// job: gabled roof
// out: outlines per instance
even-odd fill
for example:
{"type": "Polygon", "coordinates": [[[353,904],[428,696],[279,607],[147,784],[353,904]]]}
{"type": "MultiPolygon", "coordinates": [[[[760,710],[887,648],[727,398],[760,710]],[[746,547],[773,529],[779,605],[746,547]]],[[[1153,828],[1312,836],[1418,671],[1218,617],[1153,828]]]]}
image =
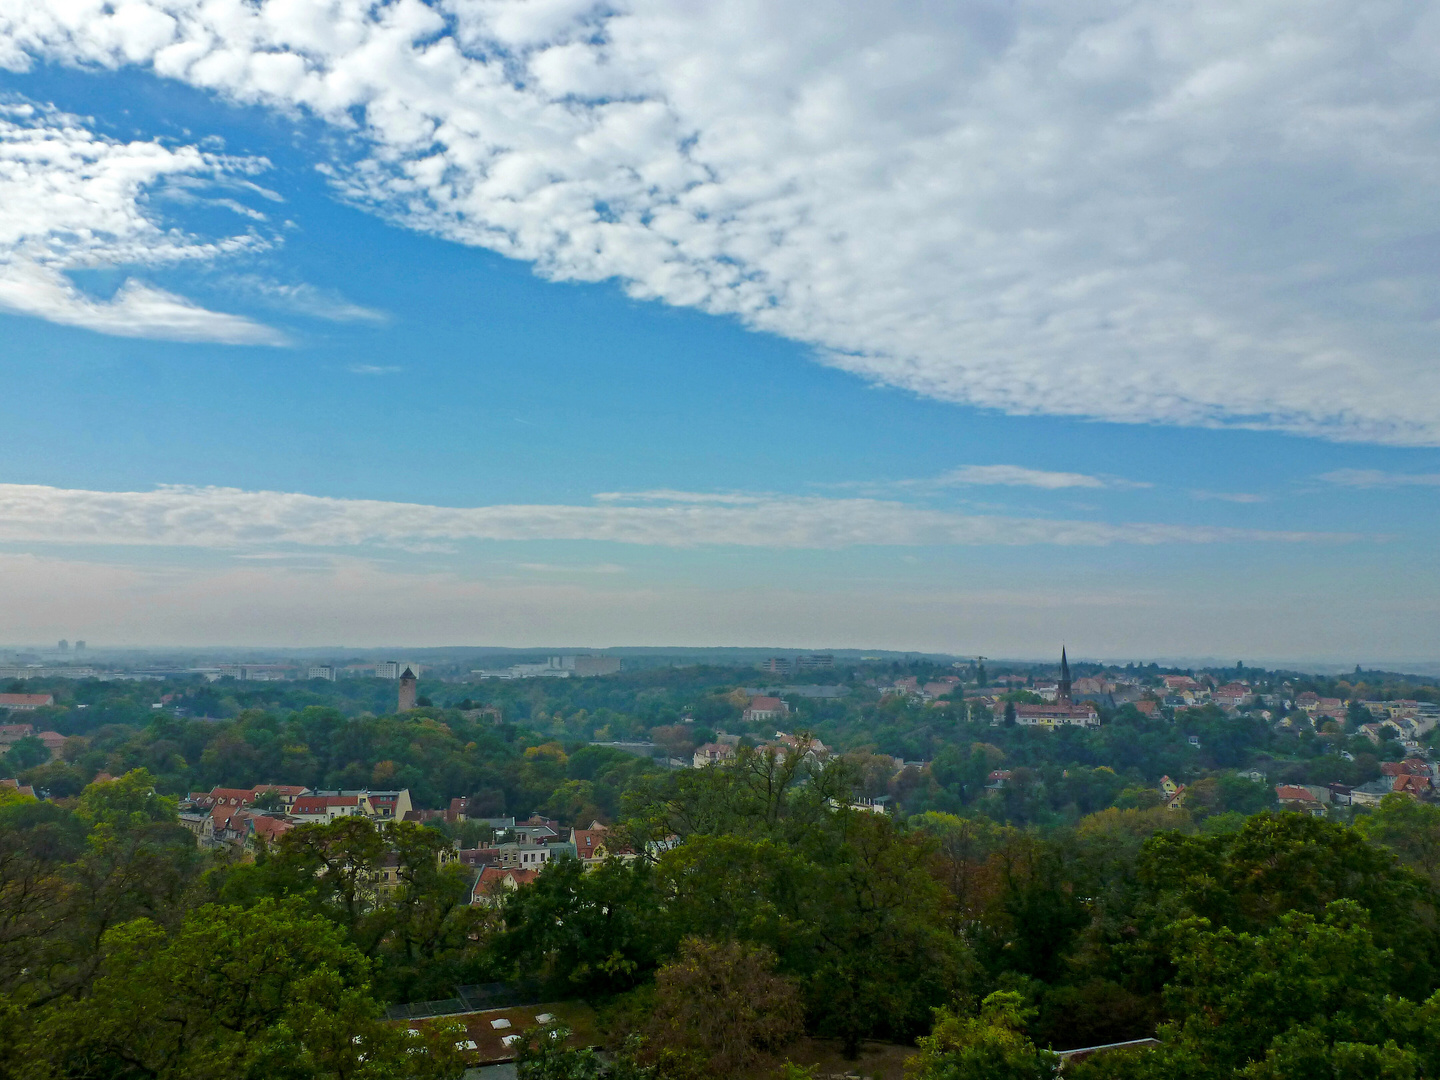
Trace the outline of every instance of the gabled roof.
{"type": "Polygon", "coordinates": [[[1276,785],[1276,798],[1281,801],[1295,801],[1318,802],[1314,794],[1304,787],[1295,785],[1276,785]]]}

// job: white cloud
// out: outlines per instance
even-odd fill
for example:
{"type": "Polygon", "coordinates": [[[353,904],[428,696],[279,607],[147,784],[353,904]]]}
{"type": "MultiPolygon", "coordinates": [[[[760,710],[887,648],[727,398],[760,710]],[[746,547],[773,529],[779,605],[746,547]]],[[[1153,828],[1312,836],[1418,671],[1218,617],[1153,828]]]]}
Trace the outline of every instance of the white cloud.
{"type": "Polygon", "coordinates": [[[597,541],[668,547],[719,545],[782,549],[831,549],[857,546],[1056,545],[1343,541],[1357,536],[1145,523],[1118,524],[958,514],[866,498],[762,497],[747,505],[714,504],[684,499],[658,505],[500,505],[460,508],[220,488],[164,487],[148,492],[105,492],[0,484],[0,542],[111,545],[154,545],[228,549],[280,544],[315,547],[394,546],[416,551],[445,550],[434,545],[463,540],[522,541],[552,540],[597,541]]]}
{"type": "Polygon", "coordinates": [[[1320,475],[1320,479],[1339,485],[1364,488],[1418,486],[1427,487],[1440,486],[1440,473],[1418,474],[1391,473],[1379,470],[1353,469],[1340,469],[1320,475]]]}
{"type": "Polygon", "coordinates": [[[285,283],[253,275],[229,275],[224,280],[224,284],[239,291],[248,292],[271,306],[311,317],[339,323],[361,322],[382,323],[389,319],[386,313],[351,302],[332,290],[324,290],[306,283],[285,283]]]}
{"type": "Polygon", "coordinates": [[[257,236],[245,235],[207,242],[161,226],[146,211],[147,190],[167,180],[256,171],[264,163],[202,152],[194,147],[169,148],[156,143],[123,143],[95,136],[78,118],[24,104],[0,104],[0,309],[113,335],[230,344],[285,345],[284,334],[243,317],[214,311],[130,277],[109,300],[97,300],[78,289],[65,271],[123,265],[158,265],[185,260],[203,260],[264,245],[257,236]]]}
{"type": "Polygon", "coordinates": [[[827,361],[884,384],[1015,413],[1054,413],[1129,422],[1242,425],[1408,445],[1440,442],[1432,401],[1440,391],[1430,256],[1412,242],[1440,225],[1440,67],[1440,7],[1431,0],[1184,0],[1160,5],[1101,0],[975,1],[961,5],[836,3],[531,0],[198,0],[0,0],[0,62],[20,70],[37,57],[73,64],[138,65],[240,101],[311,110],[368,141],[369,152],[330,171],[341,191],[398,221],[529,261],[555,279],[622,279],[632,294],[724,314],[816,346],[827,361]]]}
{"type": "Polygon", "coordinates": [[[1216,492],[1204,490],[1195,490],[1191,492],[1193,498],[1202,501],[1221,501],[1239,504],[1258,504],[1268,501],[1268,497],[1260,494],[1250,493],[1216,492]]]}
{"type": "Polygon", "coordinates": [[[654,489],[645,491],[629,492],[602,492],[594,495],[595,500],[603,502],[656,502],[727,505],[752,505],[766,501],[767,496],[741,493],[703,493],[687,492],[670,489],[654,489]]]}
{"type": "Polygon", "coordinates": [[[1037,470],[1015,465],[997,465],[983,466],[971,465],[957,468],[930,481],[917,482],[938,487],[971,485],[1020,486],[1054,490],[1072,488],[1103,488],[1111,485],[1101,478],[1084,474],[1037,470]]]}
{"type": "Polygon", "coordinates": [[[347,369],[352,373],[364,375],[379,375],[396,374],[404,371],[403,367],[395,365],[354,364],[347,369]]]}
{"type": "Polygon", "coordinates": [[[210,311],[175,295],[129,278],[109,301],[98,301],[81,293],[67,277],[46,267],[24,263],[0,265],[0,308],[110,335],[153,339],[230,344],[283,345],[288,341],[281,332],[239,316],[210,311]]]}

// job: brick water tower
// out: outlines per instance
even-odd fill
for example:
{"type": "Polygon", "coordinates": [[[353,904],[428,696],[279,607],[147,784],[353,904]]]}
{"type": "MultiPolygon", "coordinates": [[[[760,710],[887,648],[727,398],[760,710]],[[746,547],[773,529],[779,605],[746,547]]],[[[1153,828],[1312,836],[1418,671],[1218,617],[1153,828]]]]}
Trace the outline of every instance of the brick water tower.
{"type": "Polygon", "coordinates": [[[417,679],[411,668],[407,666],[399,677],[398,706],[398,712],[405,712],[416,709],[417,679]]]}

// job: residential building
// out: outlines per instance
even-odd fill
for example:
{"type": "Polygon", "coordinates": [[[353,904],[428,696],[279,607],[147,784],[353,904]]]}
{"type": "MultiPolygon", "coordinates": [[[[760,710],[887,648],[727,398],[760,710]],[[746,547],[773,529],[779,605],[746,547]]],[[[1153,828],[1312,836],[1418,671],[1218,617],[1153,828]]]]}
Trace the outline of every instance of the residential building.
{"type": "Polygon", "coordinates": [[[486,866],[481,871],[472,887],[471,906],[490,907],[498,906],[506,893],[511,892],[520,886],[532,883],[537,875],[539,870],[512,869],[495,866],[486,866]]]}
{"type": "Polygon", "coordinates": [[[925,684],[921,688],[922,695],[926,698],[932,700],[955,692],[960,687],[961,681],[957,676],[945,676],[925,684]]]}
{"type": "Polygon", "coordinates": [[[1186,786],[1172,780],[1169,776],[1165,775],[1159,780],[1159,787],[1162,803],[1167,810],[1175,811],[1183,808],[1186,791],[1186,786]]]}
{"type": "Polygon", "coordinates": [[[54,697],[50,694],[0,693],[0,709],[6,709],[15,712],[33,711],[41,708],[54,706],[54,697]]]}
{"type": "Polygon", "coordinates": [[[35,737],[41,741],[52,760],[59,758],[66,739],[64,735],[54,731],[41,731],[36,733],[35,737]]]}
{"type": "Polygon", "coordinates": [[[747,723],[756,722],[768,722],[782,718],[789,714],[789,707],[783,700],[777,697],[765,696],[758,696],[751,699],[747,707],[742,714],[742,720],[747,723]]]}
{"type": "Polygon", "coordinates": [[[732,764],[736,757],[736,746],[720,743],[707,743],[697,748],[693,755],[693,767],[698,769],[713,765],[725,765],[732,764]]]}
{"type": "Polygon", "coordinates": [[[36,797],[33,786],[29,785],[22,785],[17,779],[11,778],[0,779],[0,786],[12,790],[16,791],[20,794],[32,798],[36,797]]]}
{"type": "Polygon", "coordinates": [[[1276,797],[1282,809],[1298,812],[1320,817],[1325,816],[1325,809],[1312,791],[1303,786],[1282,784],[1276,786],[1276,797]]]}
{"type": "Polygon", "coordinates": [[[766,745],[767,749],[773,750],[781,755],[791,752],[798,752],[811,762],[822,760],[830,755],[829,748],[817,738],[776,731],[774,740],[766,745]]]}
{"type": "Polygon", "coordinates": [[[471,672],[483,678],[496,678],[503,679],[593,677],[617,673],[621,668],[620,658],[595,655],[564,655],[548,657],[544,663],[515,664],[505,669],[485,669],[471,672]]]}
{"type": "Polygon", "coordinates": [[[1053,729],[1062,726],[1095,727],[1101,726],[1098,712],[1092,704],[1070,705],[1041,705],[1017,704],[1015,708],[1017,725],[1030,726],[1053,729]]]}
{"type": "Polygon", "coordinates": [[[289,811],[290,816],[303,823],[327,824],[340,818],[358,816],[362,815],[359,796],[354,795],[326,794],[311,794],[296,799],[289,811]]]}
{"type": "Polygon", "coordinates": [[[1241,708],[1252,703],[1254,698],[1253,694],[1249,687],[1242,683],[1229,683],[1214,690],[1212,694],[1212,700],[1217,704],[1223,707],[1241,708]]]}
{"type": "Polygon", "coordinates": [[[791,657],[771,657],[761,664],[762,669],[774,673],[800,673],[810,671],[831,669],[834,665],[834,654],[801,654],[791,657]]]}
{"type": "Polygon", "coordinates": [[[1381,778],[1353,788],[1351,794],[1352,805],[1370,807],[1377,806],[1385,796],[1393,793],[1395,778],[1382,776],[1381,778]]]}
{"type": "Polygon", "coordinates": [[[18,723],[14,724],[0,724],[0,753],[5,753],[16,741],[34,735],[34,725],[26,723],[18,723]]]}
{"type": "Polygon", "coordinates": [[[336,681],[336,670],[334,666],[330,665],[315,665],[309,667],[307,673],[307,679],[318,679],[330,681],[336,681]]]}

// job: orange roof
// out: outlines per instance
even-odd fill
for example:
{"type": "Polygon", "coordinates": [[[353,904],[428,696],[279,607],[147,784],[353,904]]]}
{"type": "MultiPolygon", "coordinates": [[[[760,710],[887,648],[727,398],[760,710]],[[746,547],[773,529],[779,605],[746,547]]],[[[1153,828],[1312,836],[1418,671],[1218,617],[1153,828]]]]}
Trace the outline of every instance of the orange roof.
{"type": "Polygon", "coordinates": [[[53,705],[54,701],[53,695],[45,694],[0,693],[0,707],[40,707],[53,705]]]}
{"type": "Polygon", "coordinates": [[[603,845],[607,830],[603,825],[595,824],[599,827],[593,827],[589,829],[576,829],[572,831],[572,838],[580,858],[593,857],[594,853],[603,845]]]}
{"type": "Polygon", "coordinates": [[[324,813],[327,808],[333,806],[358,806],[358,796],[306,796],[295,799],[291,812],[297,814],[317,814],[324,813]]]}
{"type": "Polygon", "coordinates": [[[276,839],[294,827],[291,823],[279,818],[261,815],[255,815],[251,817],[255,834],[270,839],[276,839]]]}
{"type": "Polygon", "coordinates": [[[1276,785],[1276,798],[1282,801],[1293,800],[1317,802],[1315,795],[1303,787],[1292,785],[1276,785]]]}
{"type": "Polygon", "coordinates": [[[777,711],[784,708],[784,703],[780,698],[771,696],[757,696],[750,699],[749,708],[753,710],[768,710],[777,711]]]}

